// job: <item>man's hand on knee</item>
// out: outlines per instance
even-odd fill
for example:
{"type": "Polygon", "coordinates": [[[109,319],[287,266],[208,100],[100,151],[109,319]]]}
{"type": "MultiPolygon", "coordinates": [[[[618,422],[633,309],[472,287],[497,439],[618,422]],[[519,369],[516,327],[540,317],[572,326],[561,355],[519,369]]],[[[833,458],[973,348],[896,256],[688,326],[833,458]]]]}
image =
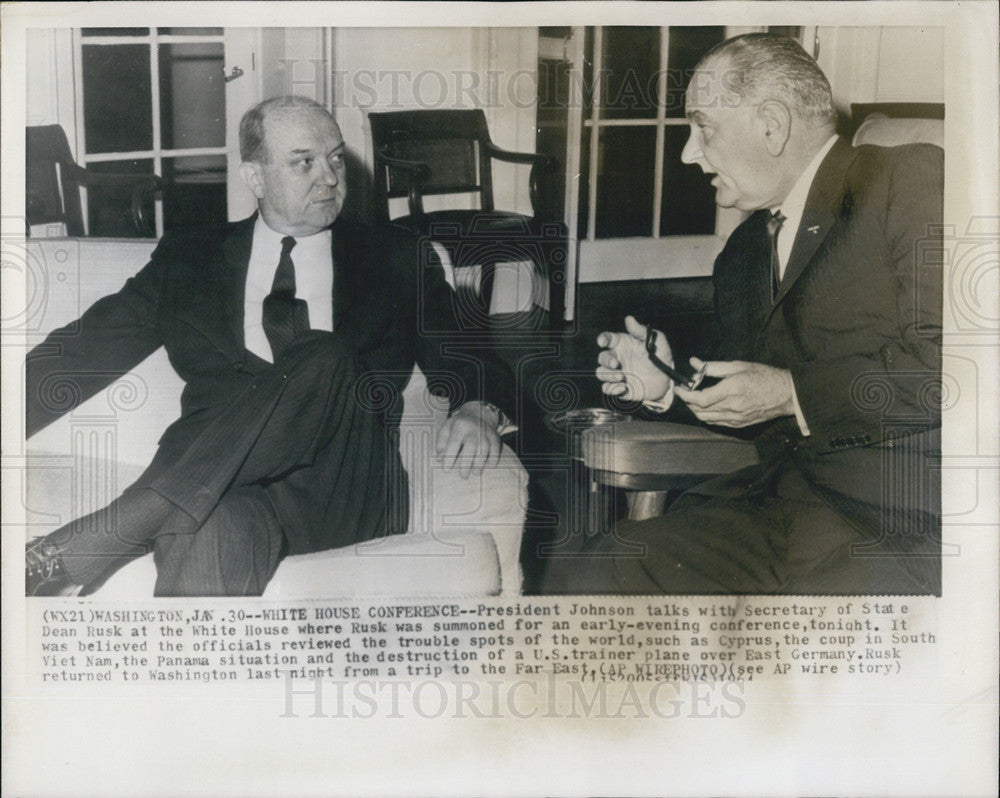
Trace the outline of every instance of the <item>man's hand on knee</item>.
{"type": "Polygon", "coordinates": [[[472,473],[480,474],[487,465],[495,465],[499,462],[502,446],[498,431],[500,419],[495,408],[482,402],[474,401],[463,405],[449,417],[439,430],[436,439],[436,452],[442,459],[447,470],[457,467],[463,479],[472,473]]]}

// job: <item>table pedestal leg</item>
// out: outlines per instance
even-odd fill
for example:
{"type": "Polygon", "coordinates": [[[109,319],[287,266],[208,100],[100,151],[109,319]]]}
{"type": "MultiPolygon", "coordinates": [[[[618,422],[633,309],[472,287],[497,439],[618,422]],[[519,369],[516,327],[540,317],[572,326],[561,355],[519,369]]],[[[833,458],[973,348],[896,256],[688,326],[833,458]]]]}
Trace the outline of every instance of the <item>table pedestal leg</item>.
{"type": "Polygon", "coordinates": [[[667,491],[627,491],[628,515],[629,520],[644,520],[661,515],[666,507],[667,491]]]}

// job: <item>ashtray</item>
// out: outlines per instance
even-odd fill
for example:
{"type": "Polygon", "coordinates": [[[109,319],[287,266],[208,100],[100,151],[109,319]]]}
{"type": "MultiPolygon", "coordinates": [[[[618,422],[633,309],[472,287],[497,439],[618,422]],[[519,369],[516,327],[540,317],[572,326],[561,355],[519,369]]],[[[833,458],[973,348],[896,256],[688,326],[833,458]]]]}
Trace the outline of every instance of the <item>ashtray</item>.
{"type": "Polygon", "coordinates": [[[582,454],[580,437],[586,430],[596,427],[618,422],[631,422],[633,417],[625,413],[604,408],[580,408],[561,412],[546,414],[544,421],[547,428],[552,431],[567,436],[569,444],[569,454],[576,459],[582,459],[582,454]]]}

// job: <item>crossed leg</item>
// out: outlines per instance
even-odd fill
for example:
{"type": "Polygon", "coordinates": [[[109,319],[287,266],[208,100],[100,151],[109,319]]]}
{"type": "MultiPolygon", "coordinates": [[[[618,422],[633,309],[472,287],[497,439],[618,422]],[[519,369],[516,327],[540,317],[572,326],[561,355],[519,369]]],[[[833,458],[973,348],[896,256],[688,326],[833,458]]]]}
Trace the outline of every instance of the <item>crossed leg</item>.
{"type": "Polygon", "coordinates": [[[299,338],[173,462],[148,479],[142,478],[107,508],[70,523],[45,539],[57,546],[70,581],[85,586],[97,585],[125,563],[155,546],[158,571],[157,595],[215,595],[263,591],[285,549],[307,552],[399,531],[389,521],[407,514],[387,512],[387,487],[398,474],[381,414],[359,404],[354,390],[359,370],[352,350],[331,333],[312,331],[299,338]],[[289,532],[294,536],[290,548],[284,541],[289,532]]]}

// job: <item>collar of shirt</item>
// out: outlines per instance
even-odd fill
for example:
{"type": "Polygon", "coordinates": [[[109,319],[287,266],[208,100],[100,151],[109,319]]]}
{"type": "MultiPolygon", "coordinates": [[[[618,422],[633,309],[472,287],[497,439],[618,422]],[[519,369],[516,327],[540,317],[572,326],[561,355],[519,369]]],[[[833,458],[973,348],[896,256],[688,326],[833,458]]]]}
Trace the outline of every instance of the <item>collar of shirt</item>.
{"type": "MultiPolygon", "coordinates": [[[[291,253],[296,279],[296,297],[307,302],[311,328],[331,331],[333,327],[332,310],[333,269],[332,256],[332,233],[329,229],[310,236],[296,238],[296,245],[291,253]]],[[[266,360],[271,360],[271,352],[262,324],[262,310],[264,298],[270,293],[282,246],[281,242],[285,235],[271,229],[259,215],[254,228],[252,246],[247,276],[244,309],[245,344],[249,350],[266,360]]]]}
{"type": "Polygon", "coordinates": [[[836,141],[838,136],[833,135],[826,142],[800,176],[785,199],[781,204],[770,209],[772,213],[778,210],[786,217],[778,236],[778,255],[780,267],[780,276],[784,276],[812,183],[823,160],[836,141]]]}

